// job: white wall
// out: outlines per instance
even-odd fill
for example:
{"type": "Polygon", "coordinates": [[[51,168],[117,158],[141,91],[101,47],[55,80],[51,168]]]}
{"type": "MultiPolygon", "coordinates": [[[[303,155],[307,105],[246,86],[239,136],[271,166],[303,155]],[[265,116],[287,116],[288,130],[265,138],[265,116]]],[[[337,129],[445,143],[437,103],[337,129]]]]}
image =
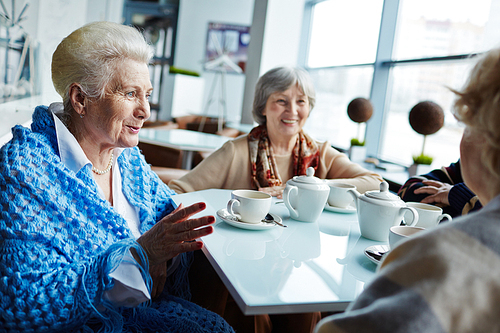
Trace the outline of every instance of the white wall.
{"type": "Polygon", "coordinates": [[[260,76],[269,70],[275,67],[286,65],[296,66],[298,62],[301,31],[302,31],[303,13],[305,4],[303,0],[255,0],[255,12],[253,18],[251,36],[251,41],[249,47],[249,60],[247,64],[247,78],[245,83],[242,110],[241,123],[251,124],[253,120],[251,113],[255,84],[260,76]]]}
{"type": "Polygon", "coordinates": [[[296,66],[299,52],[299,45],[302,26],[304,5],[304,0],[267,0],[268,4],[265,27],[262,58],[260,70],[260,75],[275,67],[285,65],[296,66]]]}
{"type": "MultiPolygon", "coordinates": [[[[30,0],[26,14],[28,19],[22,24],[28,34],[34,38],[39,43],[38,57],[37,61],[40,87],[40,93],[50,93],[55,92],[52,86],[50,70],[50,65],[53,52],[61,40],[76,29],[87,23],[100,20],[104,20],[122,23],[123,4],[125,0],[30,0]]],[[[7,7],[10,3],[9,1],[4,1],[7,7]]],[[[16,3],[16,8],[20,5],[16,3]]]]}
{"type": "Polygon", "coordinates": [[[38,74],[40,75],[41,93],[46,93],[55,91],[52,84],[51,77],[51,63],[52,55],[60,41],[74,30],[86,23],[87,4],[87,0],[68,1],[62,0],[39,0],[38,17],[37,29],[35,33],[36,37],[40,44],[37,62],[38,64],[38,74]]]}
{"type": "Polygon", "coordinates": [[[39,56],[38,60],[41,89],[41,93],[45,93],[54,91],[52,84],[50,70],[50,66],[52,55],[60,41],[73,31],[87,23],[99,20],[104,20],[117,22],[121,22],[123,9],[123,0],[34,0],[33,3],[37,4],[38,10],[36,30],[31,32],[40,43],[39,56]]]}
{"type": "MultiPolygon", "coordinates": [[[[204,106],[209,97],[209,92],[214,79],[213,73],[203,71],[207,28],[209,22],[217,22],[250,25],[252,38],[249,46],[254,52],[249,51],[249,57],[246,76],[233,74],[227,75],[227,83],[226,104],[228,111],[227,120],[238,122],[246,119],[245,123],[251,123],[251,106],[253,99],[254,86],[259,76],[271,68],[281,65],[297,65],[304,4],[304,0],[180,0],[180,7],[174,66],[194,70],[200,72],[205,80],[204,106]],[[251,29],[265,29],[264,33],[258,33],[255,41],[251,29]],[[254,8],[258,9],[255,14],[254,8]]],[[[218,94],[208,110],[209,115],[214,116],[218,115],[218,94]]]]}
{"type": "MultiPolygon", "coordinates": [[[[205,81],[203,106],[208,99],[209,92],[215,73],[203,72],[208,22],[216,22],[245,25],[263,24],[264,36],[256,42],[261,44],[262,52],[257,53],[259,68],[247,68],[247,72],[252,71],[255,75],[246,83],[246,76],[242,74],[227,74],[226,79],[226,106],[228,111],[227,120],[239,123],[243,109],[247,114],[253,98],[253,90],[257,77],[267,70],[278,65],[296,63],[297,58],[304,0],[180,0],[179,16],[174,66],[200,72],[205,81]],[[267,13],[253,13],[255,4],[261,4],[267,13]],[[244,107],[245,85],[248,85],[247,101],[244,107]],[[257,19],[263,15],[267,18],[262,22],[257,19]]],[[[29,0],[30,5],[27,12],[28,19],[22,23],[25,28],[40,44],[38,60],[40,88],[42,92],[50,95],[55,94],[51,81],[50,68],[51,56],[59,42],[72,31],[88,22],[99,20],[122,22],[123,0],[29,0]]],[[[217,116],[219,107],[217,98],[208,111],[208,115],[217,116]]],[[[25,3],[18,0],[18,7],[25,3]]],[[[27,120],[22,119],[17,122],[22,123],[27,120]]],[[[3,1],[8,6],[10,1],[3,1]]]]}
{"type": "MultiPolygon", "coordinates": [[[[214,79],[214,73],[203,71],[208,23],[213,22],[244,25],[251,25],[253,13],[254,0],[181,0],[180,3],[174,66],[199,72],[205,80],[205,90],[203,100],[204,106],[209,97],[210,88],[214,79]]],[[[239,122],[242,108],[243,92],[245,80],[245,75],[241,74],[226,74],[226,94],[227,120],[239,122]]],[[[216,86],[217,99],[212,103],[208,111],[208,115],[217,116],[219,107],[218,100],[220,86],[216,86]]],[[[205,110],[200,110],[203,115],[205,110]]]]}
{"type": "MultiPolygon", "coordinates": [[[[29,6],[25,12],[26,20],[22,22],[22,27],[35,41],[38,45],[36,64],[36,80],[39,85],[39,92],[43,96],[35,96],[24,100],[14,101],[0,105],[0,138],[9,137],[11,127],[17,124],[24,124],[30,120],[33,109],[39,104],[47,105],[60,99],[52,85],[51,74],[51,59],[54,51],[61,40],[76,29],[87,23],[98,20],[121,22],[123,9],[123,0],[28,0],[30,1],[16,1],[16,12],[19,13],[25,3],[29,2],[29,6]]],[[[11,11],[11,1],[4,1],[7,11],[11,11]]]]}

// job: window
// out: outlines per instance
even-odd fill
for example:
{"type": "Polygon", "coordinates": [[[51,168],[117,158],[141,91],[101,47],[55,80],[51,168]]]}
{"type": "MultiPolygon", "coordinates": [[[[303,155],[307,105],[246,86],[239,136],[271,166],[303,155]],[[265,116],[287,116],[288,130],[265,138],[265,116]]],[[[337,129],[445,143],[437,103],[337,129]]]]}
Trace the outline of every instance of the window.
{"type": "Polygon", "coordinates": [[[311,69],[310,73],[315,85],[316,95],[316,104],[309,117],[304,128],[307,133],[314,134],[315,138],[322,141],[328,141],[338,147],[349,147],[351,138],[357,137],[358,129],[363,135],[365,128],[364,123],[360,126],[349,119],[346,111],[348,103],[353,99],[360,96],[369,96],[373,73],[373,66],[361,66],[352,68],[346,67],[335,68],[311,69]]]}
{"type": "Polygon", "coordinates": [[[314,6],[310,43],[310,50],[308,60],[308,67],[312,68],[334,66],[371,63],[375,61],[383,0],[355,0],[345,1],[339,0],[337,1],[324,1],[314,6]],[[355,15],[345,15],[351,12],[355,15]]]}
{"type": "Polygon", "coordinates": [[[374,105],[374,114],[366,126],[367,154],[406,165],[412,164],[412,156],[421,153],[423,137],[412,130],[408,121],[409,110],[417,103],[424,100],[434,101],[442,107],[445,113],[445,125],[437,133],[426,137],[425,153],[434,157],[433,167],[441,167],[457,160],[459,156],[459,143],[463,128],[454,118],[451,112],[454,98],[448,87],[459,89],[464,83],[474,61],[471,57],[498,45],[500,38],[500,0],[479,0],[472,2],[465,0],[413,0],[357,1],[328,0],[324,1],[308,1],[305,14],[311,16],[310,32],[305,65],[313,78],[317,92],[317,103],[306,125],[306,130],[320,139],[328,139],[334,146],[347,149],[351,138],[356,137],[358,126],[347,117],[347,104],[355,97],[369,97],[374,105]]]}
{"type": "Polygon", "coordinates": [[[411,65],[394,67],[391,71],[391,81],[388,86],[392,92],[386,108],[386,119],[385,130],[379,155],[382,159],[404,164],[411,164],[413,155],[419,155],[422,151],[424,137],[413,130],[408,122],[409,112],[414,105],[421,101],[430,100],[438,104],[443,108],[445,115],[445,122],[443,126],[437,133],[427,136],[425,144],[425,154],[433,157],[435,167],[444,166],[456,161],[459,156],[459,144],[463,130],[463,126],[459,124],[450,111],[454,100],[454,95],[447,87],[459,88],[465,82],[466,76],[470,71],[473,60],[466,61],[411,65]]]}
{"type": "Polygon", "coordinates": [[[408,121],[408,113],[415,104],[424,100],[432,100],[441,106],[445,113],[445,125],[437,133],[426,137],[425,153],[433,157],[435,166],[439,167],[455,161],[459,158],[459,144],[463,129],[451,113],[454,97],[447,87],[459,88],[463,85],[474,61],[465,57],[461,59],[451,58],[455,56],[473,54],[485,51],[492,47],[498,39],[491,39],[499,29],[492,29],[500,20],[491,21],[487,18],[496,11],[490,12],[491,0],[482,0],[475,2],[448,0],[431,1],[427,0],[400,0],[400,4],[392,58],[395,62],[390,73],[388,85],[390,94],[385,109],[386,115],[385,134],[378,152],[381,158],[405,164],[411,164],[413,155],[421,154],[423,137],[412,130],[408,121]],[[419,59],[432,59],[436,61],[419,61],[419,59]]]}
{"type": "Polygon", "coordinates": [[[305,130],[309,133],[314,133],[316,138],[320,140],[327,140],[339,147],[345,148],[349,147],[351,138],[356,137],[359,131],[364,133],[364,123],[360,126],[349,119],[346,112],[348,103],[353,99],[360,96],[369,97],[374,65],[365,66],[361,64],[371,63],[375,61],[383,0],[354,0],[352,1],[326,1],[316,4],[313,9],[313,17],[311,30],[310,49],[307,66],[314,81],[316,90],[316,105],[305,126],[305,130]],[[344,13],[357,13],[351,16],[344,13]],[[355,67],[349,67],[354,64],[359,65],[355,67]]]}
{"type": "Polygon", "coordinates": [[[500,8],[495,10],[491,5],[497,0],[477,0],[473,1],[465,0],[400,0],[398,22],[394,44],[393,60],[414,59],[476,53],[485,51],[497,45],[500,35],[500,20],[494,18],[499,12],[500,8]]]}

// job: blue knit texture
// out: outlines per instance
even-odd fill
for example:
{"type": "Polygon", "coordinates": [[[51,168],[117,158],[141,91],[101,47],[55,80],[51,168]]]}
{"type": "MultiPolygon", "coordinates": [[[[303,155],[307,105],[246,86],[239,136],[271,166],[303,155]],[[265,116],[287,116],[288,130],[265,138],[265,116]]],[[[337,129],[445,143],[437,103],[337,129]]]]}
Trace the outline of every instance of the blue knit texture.
{"type": "MultiPolygon", "coordinates": [[[[198,332],[197,327],[205,327],[207,332],[231,331],[221,318],[206,310],[199,308],[192,308],[190,303],[171,300],[136,309],[117,309],[103,299],[104,291],[113,288],[113,282],[108,275],[120,264],[124,253],[134,246],[143,255],[142,249],[134,240],[126,222],[106,200],[102,200],[98,194],[97,187],[88,165],[75,174],[62,163],[58,151],[54,122],[51,114],[44,105],[35,109],[31,130],[20,126],[13,128],[13,139],[0,149],[0,204],[2,208],[0,219],[0,332],[91,331],[97,327],[104,332],[178,332],[166,325],[162,328],[147,329],[149,323],[160,317],[171,320],[178,315],[181,322],[187,317],[196,321],[196,330],[188,328],[186,332],[198,332]],[[128,328],[131,318],[138,323],[145,323],[140,330],[128,328]],[[220,331],[218,325],[226,326],[220,331]]],[[[136,147],[124,151],[118,158],[124,192],[131,205],[138,208],[142,234],[176,207],[171,197],[174,193],[153,173],[136,147]]],[[[150,280],[146,265],[141,270],[146,281],[150,280]]]]}

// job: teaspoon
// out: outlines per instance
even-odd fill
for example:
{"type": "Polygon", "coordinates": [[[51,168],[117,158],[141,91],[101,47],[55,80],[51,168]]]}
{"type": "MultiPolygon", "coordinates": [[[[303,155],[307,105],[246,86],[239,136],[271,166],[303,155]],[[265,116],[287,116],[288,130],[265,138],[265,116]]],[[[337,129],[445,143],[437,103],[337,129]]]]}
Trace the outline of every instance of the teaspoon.
{"type": "Polygon", "coordinates": [[[271,214],[268,213],[262,221],[266,223],[274,223],[283,227],[287,227],[288,226],[284,225],[281,223],[277,221],[273,218],[271,214]]]}
{"type": "Polygon", "coordinates": [[[380,261],[382,258],[388,251],[377,251],[369,249],[365,251],[372,257],[375,258],[375,259],[380,261]]]}

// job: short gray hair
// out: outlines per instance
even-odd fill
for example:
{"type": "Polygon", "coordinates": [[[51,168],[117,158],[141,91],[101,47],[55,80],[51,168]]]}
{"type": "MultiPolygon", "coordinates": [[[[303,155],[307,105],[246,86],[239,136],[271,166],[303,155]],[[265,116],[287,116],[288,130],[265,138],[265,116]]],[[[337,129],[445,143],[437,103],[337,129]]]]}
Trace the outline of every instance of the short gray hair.
{"type": "Polygon", "coordinates": [[[76,30],[61,41],[54,53],[52,59],[52,80],[56,90],[63,100],[65,117],[70,117],[73,110],[69,97],[69,88],[74,83],[80,84],[85,95],[91,98],[100,98],[104,96],[106,89],[115,76],[117,65],[127,59],[131,59],[135,61],[148,64],[153,55],[153,50],[144,37],[137,29],[116,23],[103,21],[90,23],[76,30]]]}
{"type": "Polygon", "coordinates": [[[267,101],[271,94],[278,92],[283,92],[296,84],[300,87],[303,92],[308,98],[310,109],[311,111],[313,109],[315,102],[315,90],[309,73],[301,68],[284,66],[286,67],[278,67],[270,70],[260,77],[256,85],[255,90],[252,113],[255,121],[260,125],[266,125],[266,118],[264,112],[267,101]]]}

